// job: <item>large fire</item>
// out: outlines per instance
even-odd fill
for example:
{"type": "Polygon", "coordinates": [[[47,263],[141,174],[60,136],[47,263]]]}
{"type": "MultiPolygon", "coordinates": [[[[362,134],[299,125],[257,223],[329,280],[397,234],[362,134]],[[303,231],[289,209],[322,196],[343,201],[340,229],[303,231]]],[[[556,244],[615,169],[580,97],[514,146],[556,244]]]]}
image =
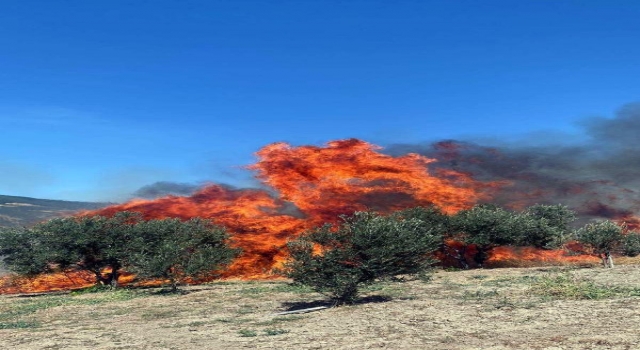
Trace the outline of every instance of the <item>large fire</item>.
{"type": "MultiPolygon", "coordinates": [[[[495,190],[505,185],[505,182],[477,181],[467,173],[441,168],[433,174],[427,168],[436,160],[413,153],[396,156],[382,154],[377,146],[355,139],[329,142],[325,147],[307,146],[295,147],[282,142],[268,145],[257,152],[258,162],[248,167],[265,186],[259,189],[236,189],[220,185],[209,185],[189,197],[170,196],[154,200],[135,200],[89,213],[108,216],[120,211],[141,212],[145,219],[170,218],[186,219],[196,217],[208,218],[228,228],[235,244],[243,250],[243,254],[227,271],[225,276],[249,279],[270,277],[272,269],[286,258],[284,245],[303,231],[326,222],[335,222],[340,214],[348,214],[360,210],[372,210],[384,213],[409,207],[435,205],[450,214],[472,206],[479,201],[489,199],[495,190]]],[[[67,274],[43,280],[36,286],[26,287],[29,291],[83,286],[90,282],[78,275],[71,277],[67,274]]],[[[494,257],[494,261],[509,252],[501,249],[494,257]]]]}
{"type": "Polygon", "coordinates": [[[248,167],[257,173],[256,177],[264,183],[265,189],[234,189],[218,185],[209,185],[188,198],[171,196],[154,200],[137,200],[93,212],[102,215],[110,215],[123,210],[141,212],[146,219],[174,217],[186,219],[193,217],[209,218],[229,229],[236,245],[242,248],[244,252],[225,275],[246,278],[266,278],[276,264],[285,258],[283,245],[306,229],[337,219],[340,214],[348,214],[360,210],[372,210],[384,212],[416,206],[435,204],[450,214],[467,207],[488,196],[490,190],[499,184],[477,182],[468,175],[451,171],[434,176],[429,173],[427,165],[435,160],[414,154],[393,157],[376,152],[380,148],[360,140],[351,139],[331,142],[324,147],[306,146],[294,147],[284,143],[271,144],[257,152],[258,162],[248,167]]]}

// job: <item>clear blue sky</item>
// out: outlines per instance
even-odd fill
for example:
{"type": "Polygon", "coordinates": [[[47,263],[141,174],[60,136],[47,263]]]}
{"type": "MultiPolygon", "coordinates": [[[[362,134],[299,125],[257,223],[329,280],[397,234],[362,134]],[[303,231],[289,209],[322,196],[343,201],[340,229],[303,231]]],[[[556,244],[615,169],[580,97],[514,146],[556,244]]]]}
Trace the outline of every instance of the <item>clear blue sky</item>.
{"type": "Polygon", "coordinates": [[[580,119],[594,115],[612,116],[623,104],[640,101],[640,1],[451,0],[429,1],[41,1],[19,0],[0,3],[0,194],[75,200],[123,200],[140,187],[157,181],[249,183],[250,175],[237,167],[254,162],[253,153],[265,144],[278,141],[318,145],[333,139],[356,137],[382,145],[472,136],[503,137],[540,130],[572,131],[580,119]]]}

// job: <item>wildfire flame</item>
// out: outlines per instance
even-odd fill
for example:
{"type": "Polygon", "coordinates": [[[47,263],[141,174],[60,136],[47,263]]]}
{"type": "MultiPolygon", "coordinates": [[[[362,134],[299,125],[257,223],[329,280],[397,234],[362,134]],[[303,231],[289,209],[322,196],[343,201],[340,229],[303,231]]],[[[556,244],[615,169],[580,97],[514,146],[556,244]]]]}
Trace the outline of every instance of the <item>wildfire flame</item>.
{"type": "MultiPolygon", "coordinates": [[[[10,276],[0,279],[0,294],[33,293],[57,291],[75,289],[79,289],[91,286],[95,284],[95,278],[94,274],[86,271],[67,271],[61,273],[45,274],[39,275],[32,278],[17,276],[10,276]]],[[[119,284],[126,285],[131,283],[135,280],[135,275],[130,273],[123,273],[119,279],[119,284]]]]}
{"type": "Polygon", "coordinates": [[[91,213],[110,216],[119,211],[134,211],[142,213],[145,219],[166,218],[170,217],[185,219],[196,217],[208,218],[228,228],[236,245],[242,248],[244,253],[230,268],[226,276],[246,278],[266,278],[273,267],[285,258],[284,244],[305,230],[326,222],[335,222],[339,215],[361,210],[385,212],[416,206],[435,204],[450,214],[469,207],[487,195],[498,184],[475,181],[469,175],[452,171],[443,172],[433,177],[426,166],[436,160],[413,154],[394,157],[378,153],[379,147],[356,139],[329,142],[325,147],[308,146],[294,147],[285,143],[274,143],[257,151],[258,162],[247,168],[256,172],[256,178],[263,182],[265,189],[234,189],[218,185],[210,185],[188,197],[171,196],[154,200],[137,200],[96,211],[91,213]]]}
{"type": "Polygon", "coordinates": [[[576,264],[581,265],[595,265],[600,263],[600,259],[594,256],[589,255],[572,253],[576,248],[570,249],[544,250],[531,247],[514,247],[503,246],[494,248],[491,252],[491,255],[487,262],[487,266],[492,267],[499,267],[503,266],[516,267],[528,267],[550,265],[576,264]]]}
{"type": "MultiPolygon", "coordinates": [[[[349,214],[361,210],[372,210],[384,213],[411,207],[434,205],[451,214],[490,198],[492,193],[504,186],[506,182],[483,182],[475,180],[470,174],[449,169],[438,169],[433,176],[428,166],[436,160],[413,153],[396,156],[382,154],[379,147],[357,139],[331,141],[323,147],[311,146],[295,147],[285,143],[274,143],[263,148],[256,153],[259,161],[248,167],[265,186],[260,189],[237,189],[215,184],[207,186],[189,197],[169,196],[153,200],[136,200],[83,214],[110,216],[120,211],[133,211],[141,213],[145,219],[175,218],[188,219],[194,217],[208,218],[230,230],[234,244],[242,249],[243,253],[226,272],[224,276],[250,279],[271,277],[270,271],[286,258],[284,247],[287,241],[296,237],[305,230],[326,222],[335,222],[341,214],[349,214]]],[[[68,274],[62,276],[48,276],[39,285],[24,288],[39,292],[48,285],[48,290],[84,286],[78,279],[80,275],[70,279],[68,274]]],[[[500,260],[502,250],[497,250],[492,261],[500,260]]]]}

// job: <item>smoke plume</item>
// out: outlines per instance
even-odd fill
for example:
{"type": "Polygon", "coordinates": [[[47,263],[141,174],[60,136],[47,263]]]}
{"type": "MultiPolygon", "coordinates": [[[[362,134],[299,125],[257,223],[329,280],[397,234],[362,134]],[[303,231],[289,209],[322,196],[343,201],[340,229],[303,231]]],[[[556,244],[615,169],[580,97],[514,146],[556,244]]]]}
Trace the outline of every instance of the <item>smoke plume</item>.
{"type": "Polygon", "coordinates": [[[514,143],[505,145],[484,145],[468,141],[450,140],[421,145],[397,144],[388,147],[385,152],[391,155],[415,153],[439,160],[429,165],[434,169],[444,169],[467,173],[480,181],[501,181],[507,184],[496,192],[490,201],[507,207],[518,208],[538,203],[549,204],[565,204],[577,211],[580,217],[614,219],[626,223],[633,228],[638,226],[637,216],[640,211],[640,179],[637,175],[640,168],[640,104],[626,105],[612,118],[594,117],[581,122],[585,137],[584,141],[565,144],[531,145],[514,143]]]}
{"type": "Polygon", "coordinates": [[[153,199],[170,195],[184,196],[188,196],[196,192],[201,186],[192,184],[161,181],[149,185],[145,185],[133,193],[133,196],[137,198],[148,199],[153,199]]]}

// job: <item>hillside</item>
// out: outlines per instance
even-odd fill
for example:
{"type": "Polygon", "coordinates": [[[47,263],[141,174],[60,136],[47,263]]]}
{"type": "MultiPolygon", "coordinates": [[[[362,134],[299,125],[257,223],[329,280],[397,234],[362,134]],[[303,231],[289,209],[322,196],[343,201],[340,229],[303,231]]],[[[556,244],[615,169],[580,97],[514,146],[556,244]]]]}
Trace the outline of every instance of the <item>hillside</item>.
{"type": "Polygon", "coordinates": [[[97,209],[109,205],[109,203],[80,202],[31,198],[24,197],[0,195],[0,226],[21,226],[30,225],[40,221],[82,210],[88,210],[97,209]]]}

